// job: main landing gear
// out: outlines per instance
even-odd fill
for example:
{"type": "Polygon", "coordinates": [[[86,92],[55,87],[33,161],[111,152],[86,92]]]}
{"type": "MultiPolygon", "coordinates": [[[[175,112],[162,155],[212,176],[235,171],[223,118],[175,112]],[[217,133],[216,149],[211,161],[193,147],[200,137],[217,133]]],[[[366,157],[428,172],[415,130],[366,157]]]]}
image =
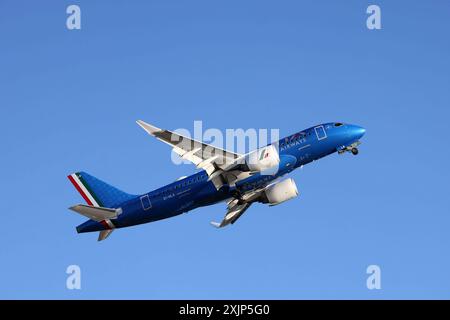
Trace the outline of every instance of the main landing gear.
{"type": "Polygon", "coordinates": [[[338,151],[339,154],[342,154],[346,152],[350,152],[354,155],[358,155],[359,151],[358,146],[362,143],[358,141],[348,146],[344,147],[343,147],[339,150],[338,151]]]}
{"type": "Polygon", "coordinates": [[[244,200],[240,191],[236,189],[232,193],[233,198],[237,200],[237,204],[239,204],[239,205],[244,203],[244,200]]]}

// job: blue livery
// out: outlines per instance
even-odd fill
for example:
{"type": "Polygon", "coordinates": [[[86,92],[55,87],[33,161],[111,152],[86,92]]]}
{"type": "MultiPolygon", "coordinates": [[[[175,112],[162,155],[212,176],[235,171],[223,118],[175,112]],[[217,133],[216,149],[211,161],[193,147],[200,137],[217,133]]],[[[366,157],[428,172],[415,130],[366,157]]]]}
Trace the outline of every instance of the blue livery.
{"type": "Polygon", "coordinates": [[[327,123],[312,127],[281,139],[277,142],[260,149],[254,156],[256,163],[250,163],[251,155],[237,155],[227,151],[220,150],[225,164],[216,164],[218,156],[202,155],[206,144],[183,137],[190,143],[180,147],[175,142],[171,142],[175,133],[152,126],[142,121],[138,121],[139,125],[156,138],[173,146],[175,151],[201,168],[199,172],[147,193],[139,195],[128,194],[104,182],[85,172],[78,172],[67,176],[86,201],[88,205],[77,205],[69,208],[89,218],[88,220],[77,227],[78,233],[100,231],[99,240],[103,240],[115,229],[151,222],[176,216],[199,207],[212,205],[227,200],[228,210],[223,223],[212,223],[217,227],[222,227],[236,221],[253,202],[260,202],[274,205],[293,198],[298,194],[295,184],[292,179],[282,180],[281,177],[302,166],[336,152],[341,153],[350,152],[354,155],[358,154],[358,145],[366,130],[359,126],[340,123],[327,123]],[[270,164],[269,171],[265,170],[263,160],[270,164]]]}

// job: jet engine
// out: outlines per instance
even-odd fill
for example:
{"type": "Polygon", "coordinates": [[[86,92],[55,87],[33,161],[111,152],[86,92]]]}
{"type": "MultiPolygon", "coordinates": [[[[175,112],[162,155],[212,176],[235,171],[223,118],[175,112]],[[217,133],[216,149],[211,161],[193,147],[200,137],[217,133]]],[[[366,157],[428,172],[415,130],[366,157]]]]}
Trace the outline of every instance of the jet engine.
{"type": "Polygon", "coordinates": [[[269,203],[270,206],[276,205],[296,197],[299,193],[296,185],[292,177],[282,181],[268,186],[264,191],[262,197],[261,202],[265,203],[269,203]]]}
{"type": "Polygon", "coordinates": [[[273,145],[270,145],[263,148],[261,148],[250,153],[245,159],[245,163],[250,171],[255,171],[259,172],[264,171],[279,165],[280,160],[277,148],[273,145]]]}

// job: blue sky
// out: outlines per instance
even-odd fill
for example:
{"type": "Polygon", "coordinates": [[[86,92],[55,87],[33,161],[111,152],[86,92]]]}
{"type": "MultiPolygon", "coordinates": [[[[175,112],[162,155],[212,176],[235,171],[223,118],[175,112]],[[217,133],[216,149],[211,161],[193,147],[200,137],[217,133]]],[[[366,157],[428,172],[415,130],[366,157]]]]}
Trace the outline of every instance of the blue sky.
{"type": "Polygon", "coordinates": [[[4,1],[0,1],[0,105],[2,224],[0,235],[0,298],[114,299],[247,298],[285,299],[334,298],[449,298],[450,282],[448,172],[449,154],[447,138],[450,97],[449,3],[445,1],[138,1],[131,3],[123,1],[4,1]],[[74,227],[85,220],[66,208],[82,200],[65,176],[82,169],[130,193],[144,193],[195,171],[193,166],[172,164],[169,147],[149,137],[134,123],[138,118],[168,129],[192,128],[194,120],[202,120],[205,128],[278,128],[283,136],[325,121],[343,121],[364,126],[367,130],[358,157],[331,155],[292,174],[302,194],[296,199],[272,208],[257,203],[232,227],[217,231],[208,222],[222,218],[226,208],[223,204],[196,210],[172,219],[116,231],[107,241],[96,243],[97,234],[76,234],[74,227]],[[66,27],[66,6],[78,3],[82,12],[82,30],[69,31],[66,27]],[[371,31],[366,28],[367,5],[379,4],[382,14],[382,30],[371,31]],[[66,290],[66,267],[72,264],[81,266],[82,290],[66,290]],[[366,289],[366,267],[372,264],[380,265],[382,290],[366,289]]]}

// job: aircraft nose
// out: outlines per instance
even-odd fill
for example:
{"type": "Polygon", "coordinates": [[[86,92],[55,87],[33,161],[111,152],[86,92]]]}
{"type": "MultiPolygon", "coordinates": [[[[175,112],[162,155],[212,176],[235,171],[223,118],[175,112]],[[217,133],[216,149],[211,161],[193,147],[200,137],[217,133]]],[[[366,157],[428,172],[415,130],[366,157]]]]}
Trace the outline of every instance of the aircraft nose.
{"type": "Polygon", "coordinates": [[[365,128],[361,127],[362,126],[357,126],[355,125],[354,127],[353,125],[351,130],[353,135],[358,139],[359,139],[364,135],[366,131],[365,128]]]}

